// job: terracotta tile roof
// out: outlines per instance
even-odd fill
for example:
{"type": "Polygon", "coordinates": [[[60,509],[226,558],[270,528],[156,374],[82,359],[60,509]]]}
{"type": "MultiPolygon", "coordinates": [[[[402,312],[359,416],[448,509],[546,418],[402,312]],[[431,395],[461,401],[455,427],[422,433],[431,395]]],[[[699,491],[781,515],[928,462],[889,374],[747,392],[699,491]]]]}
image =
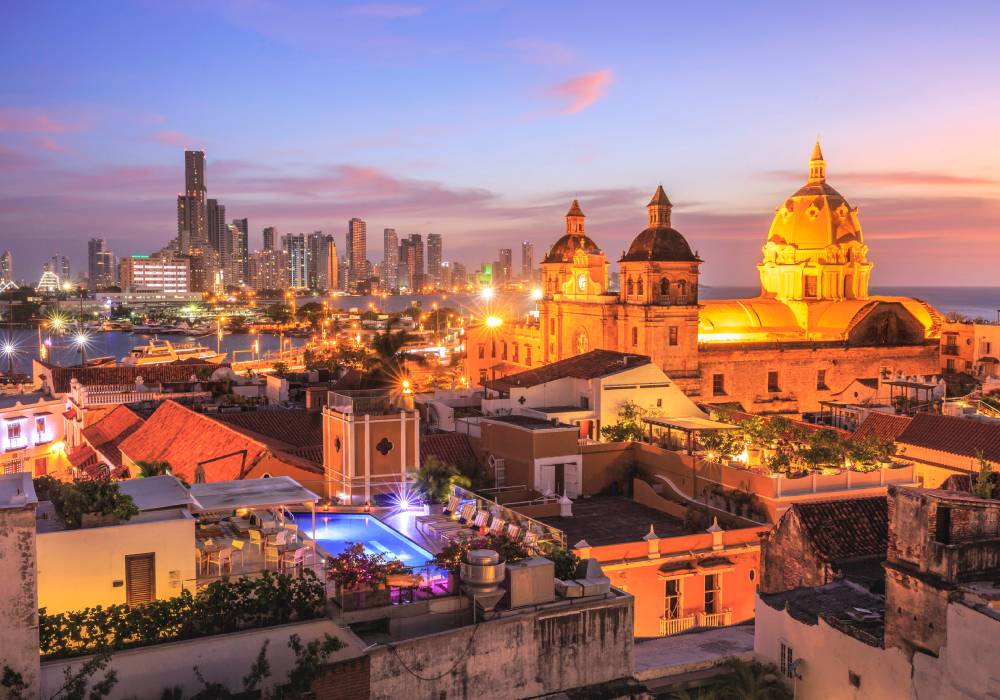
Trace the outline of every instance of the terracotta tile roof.
{"type": "Polygon", "coordinates": [[[873,411],[864,420],[851,436],[850,440],[861,440],[873,435],[883,442],[894,442],[900,434],[904,431],[911,421],[909,417],[873,411]]]}
{"type": "Polygon", "coordinates": [[[323,444],[305,447],[299,447],[287,450],[281,450],[280,456],[290,455],[295,458],[309,462],[320,467],[322,472],[323,458],[323,444]]]}
{"type": "Polygon", "coordinates": [[[422,464],[430,455],[435,456],[443,462],[454,465],[474,463],[479,461],[467,435],[459,433],[441,433],[423,436],[420,441],[420,459],[422,464]]]}
{"type": "Polygon", "coordinates": [[[980,421],[928,413],[918,413],[903,432],[897,437],[897,442],[962,456],[975,457],[980,453],[990,462],[1000,462],[1000,423],[989,421],[980,421]]]}
{"type": "Polygon", "coordinates": [[[529,387],[568,377],[583,379],[591,379],[606,376],[629,368],[648,364],[650,360],[649,356],[598,349],[533,369],[486,382],[485,387],[505,392],[514,387],[529,387]]]}
{"type": "Polygon", "coordinates": [[[323,442],[322,412],[316,411],[309,411],[302,409],[290,410],[263,410],[232,413],[214,414],[209,417],[267,444],[276,444],[281,448],[321,446],[323,442]]]}
{"type": "Polygon", "coordinates": [[[69,392],[71,379],[75,378],[82,384],[87,386],[110,385],[130,385],[135,383],[136,377],[142,377],[146,384],[187,382],[192,374],[201,377],[206,371],[209,375],[222,365],[189,360],[179,362],[139,366],[120,365],[85,367],[63,367],[46,363],[41,363],[51,374],[54,391],[58,393],[69,392]]]}
{"type": "Polygon", "coordinates": [[[146,422],[119,446],[122,453],[132,461],[164,461],[170,464],[172,474],[190,483],[195,483],[198,464],[203,466],[206,482],[241,479],[252,465],[268,451],[267,446],[220,422],[168,400],[163,402],[146,422]]]}
{"type": "Polygon", "coordinates": [[[888,513],[886,496],[877,497],[821,501],[792,504],[789,511],[797,516],[802,526],[803,532],[813,546],[818,556],[825,561],[834,562],[863,557],[886,556],[888,539],[888,513]]]}
{"type": "Polygon", "coordinates": [[[83,430],[82,434],[86,442],[110,462],[119,471],[122,466],[120,444],[141,427],[144,421],[125,405],[118,405],[97,422],[83,430]]]}

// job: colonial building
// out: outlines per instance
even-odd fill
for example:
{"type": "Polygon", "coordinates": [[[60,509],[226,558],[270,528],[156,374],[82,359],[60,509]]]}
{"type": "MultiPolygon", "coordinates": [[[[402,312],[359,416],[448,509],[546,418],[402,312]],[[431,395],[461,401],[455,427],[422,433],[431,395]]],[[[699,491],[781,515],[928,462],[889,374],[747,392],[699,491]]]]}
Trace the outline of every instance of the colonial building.
{"type": "Polygon", "coordinates": [[[918,299],[869,295],[871,265],[857,210],[826,182],[826,162],[817,143],[810,160],[808,182],[777,208],[758,265],[761,293],[752,299],[700,300],[699,295],[700,258],[672,223],[672,204],[660,186],[647,206],[648,223],[619,260],[620,290],[609,292],[609,263],[599,246],[586,234],[584,213],[575,199],[566,216],[566,232],[552,247],[542,263],[543,294],[536,319],[521,323],[492,321],[469,329],[467,373],[473,385],[598,348],[647,355],[688,394],[710,403],[740,403],[748,412],[795,414],[811,410],[858,377],[937,374],[941,316],[930,305],[918,299]]]}

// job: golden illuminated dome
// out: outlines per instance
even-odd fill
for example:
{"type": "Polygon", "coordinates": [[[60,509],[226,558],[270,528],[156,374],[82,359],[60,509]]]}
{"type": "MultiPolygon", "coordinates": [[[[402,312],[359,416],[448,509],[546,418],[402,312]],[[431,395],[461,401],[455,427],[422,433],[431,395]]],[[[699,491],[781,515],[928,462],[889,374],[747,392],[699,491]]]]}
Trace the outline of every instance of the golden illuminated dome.
{"type": "Polygon", "coordinates": [[[565,217],[566,223],[566,233],[552,247],[543,261],[545,263],[572,262],[574,256],[578,250],[582,250],[586,253],[598,255],[603,253],[595,242],[585,234],[585,216],[577,200],[574,199],[565,217]]]}
{"type": "Polygon", "coordinates": [[[864,241],[857,209],[850,206],[842,195],[826,183],[826,164],[818,139],[810,157],[808,182],[777,208],[762,253],[762,259],[758,266],[762,295],[785,301],[808,301],[868,298],[868,284],[872,265],[867,259],[868,248],[864,241]]]}
{"type": "Polygon", "coordinates": [[[864,242],[856,208],[852,208],[843,196],[826,182],[826,164],[817,138],[809,164],[809,177],[807,183],[792,195],[777,209],[768,234],[768,241],[780,245],[789,245],[801,249],[822,249],[832,245],[840,245],[851,241],[864,242]]]}
{"type": "Polygon", "coordinates": [[[666,262],[699,262],[681,233],[671,227],[671,217],[672,205],[661,185],[659,186],[647,206],[648,216],[648,227],[639,234],[632,242],[627,253],[623,256],[622,261],[627,262],[649,261],[666,262]]]}

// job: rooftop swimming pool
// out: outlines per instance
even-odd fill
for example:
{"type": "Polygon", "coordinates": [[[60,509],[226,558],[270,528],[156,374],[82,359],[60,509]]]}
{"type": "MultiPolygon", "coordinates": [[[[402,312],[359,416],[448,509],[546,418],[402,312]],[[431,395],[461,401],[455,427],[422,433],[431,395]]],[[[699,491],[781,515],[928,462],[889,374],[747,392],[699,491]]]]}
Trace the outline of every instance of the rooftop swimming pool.
{"type": "MultiPolygon", "coordinates": [[[[408,566],[419,567],[428,564],[433,557],[431,553],[371,515],[350,513],[318,513],[316,515],[316,529],[315,538],[318,545],[330,555],[336,555],[346,550],[349,543],[362,543],[368,554],[384,554],[391,559],[398,559],[408,566]]],[[[296,513],[294,517],[299,528],[307,535],[312,535],[312,516],[308,513],[296,513]]]]}

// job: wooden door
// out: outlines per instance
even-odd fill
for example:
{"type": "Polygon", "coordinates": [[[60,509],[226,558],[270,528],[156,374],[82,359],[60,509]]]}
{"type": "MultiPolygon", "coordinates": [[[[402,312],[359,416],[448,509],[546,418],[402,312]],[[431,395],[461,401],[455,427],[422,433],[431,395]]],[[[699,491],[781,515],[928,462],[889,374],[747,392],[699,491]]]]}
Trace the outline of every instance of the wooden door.
{"type": "Polygon", "coordinates": [[[135,605],[150,602],[155,599],[155,554],[150,552],[145,554],[127,555],[125,561],[126,574],[125,578],[126,592],[126,604],[135,605]]]}

